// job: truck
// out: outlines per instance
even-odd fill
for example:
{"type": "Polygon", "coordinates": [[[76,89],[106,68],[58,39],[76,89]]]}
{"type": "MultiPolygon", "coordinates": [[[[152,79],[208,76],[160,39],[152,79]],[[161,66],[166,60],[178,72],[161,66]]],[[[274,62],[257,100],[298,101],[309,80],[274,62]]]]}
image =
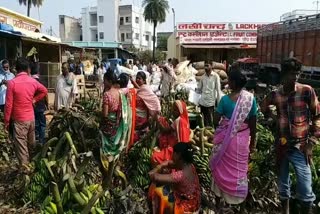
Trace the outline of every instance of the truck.
{"type": "Polygon", "coordinates": [[[294,57],[301,61],[303,65],[300,77],[298,82],[308,84],[314,87],[320,87],[320,14],[307,16],[265,25],[258,29],[257,44],[257,57],[259,61],[259,79],[263,82],[269,85],[277,85],[280,81],[281,63],[285,58],[294,57]]]}

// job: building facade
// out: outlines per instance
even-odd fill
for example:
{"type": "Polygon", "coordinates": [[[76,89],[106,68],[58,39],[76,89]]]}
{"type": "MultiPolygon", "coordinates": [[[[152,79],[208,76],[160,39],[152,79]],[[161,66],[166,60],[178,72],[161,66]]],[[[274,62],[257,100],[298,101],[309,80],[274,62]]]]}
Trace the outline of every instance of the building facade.
{"type": "Polygon", "coordinates": [[[109,1],[103,0],[97,0],[97,7],[87,7],[82,9],[81,14],[82,33],[82,37],[83,41],[92,42],[96,41],[101,42],[118,42],[118,27],[119,5],[119,0],[113,0],[109,1]]]}
{"type": "Polygon", "coordinates": [[[150,23],[145,21],[142,8],[137,7],[132,5],[123,5],[119,7],[119,40],[122,44],[123,48],[136,48],[140,50],[152,50],[152,37],[153,25],[150,23]]]}
{"type": "Polygon", "coordinates": [[[59,27],[60,37],[62,41],[67,42],[76,41],[80,41],[82,40],[81,21],[82,20],[78,19],[64,15],[60,15],[59,18],[59,27]]]}
{"type": "Polygon", "coordinates": [[[42,22],[39,21],[23,15],[15,12],[6,8],[2,7],[0,7],[0,23],[11,25],[14,29],[18,31],[22,30],[23,31],[33,32],[37,32],[41,31],[42,22]]]}
{"type": "Polygon", "coordinates": [[[157,35],[157,49],[161,51],[167,51],[168,41],[169,37],[171,36],[172,32],[158,32],[157,35]]]}
{"type": "Polygon", "coordinates": [[[176,31],[168,38],[168,58],[177,58],[180,60],[187,58],[197,61],[212,61],[221,62],[226,61],[231,63],[239,58],[248,57],[255,57],[256,53],[257,33],[257,29],[266,23],[248,23],[226,22],[224,23],[178,23],[176,31]]]}
{"type": "Polygon", "coordinates": [[[140,50],[152,50],[152,41],[153,25],[150,23],[145,21],[142,8],[134,5],[119,5],[119,0],[97,0],[97,6],[82,8],[81,14],[81,18],[79,19],[74,18],[63,15],[59,16],[60,28],[60,36],[63,42],[74,42],[78,41],[107,43],[112,42],[121,43],[122,48],[129,49],[134,48],[140,50]]]}

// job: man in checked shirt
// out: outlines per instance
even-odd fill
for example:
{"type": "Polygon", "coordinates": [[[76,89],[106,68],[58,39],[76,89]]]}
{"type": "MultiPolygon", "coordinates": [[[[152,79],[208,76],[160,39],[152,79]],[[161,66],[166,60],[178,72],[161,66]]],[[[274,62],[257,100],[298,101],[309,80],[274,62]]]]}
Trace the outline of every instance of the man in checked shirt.
{"type": "Polygon", "coordinates": [[[279,185],[280,198],[282,203],[282,209],[284,214],[289,214],[290,186],[289,163],[293,164],[297,178],[296,198],[301,202],[301,213],[312,213],[312,207],[315,196],[312,190],[312,175],[309,163],[311,155],[310,138],[313,134],[311,130],[313,120],[320,112],[318,99],[314,90],[311,86],[297,83],[298,78],[302,67],[301,63],[295,58],[289,58],[281,63],[281,79],[282,85],[277,90],[272,92],[266,97],[261,106],[261,111],[267,116],[270,111],[269,105],[276,105],[277,115],[277,140],[276,145],[279,185]]]}

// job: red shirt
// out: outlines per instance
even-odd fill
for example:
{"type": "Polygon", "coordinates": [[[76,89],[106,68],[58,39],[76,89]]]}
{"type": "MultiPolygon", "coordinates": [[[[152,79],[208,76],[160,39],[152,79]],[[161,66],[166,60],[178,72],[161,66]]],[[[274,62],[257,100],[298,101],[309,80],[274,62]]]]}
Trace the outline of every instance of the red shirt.
{"type": "Polygon", "coordinates": [[[4,119],[6,124],[9,124],[10,119],[21,122],[34,121],[34,111],[33,102],[37,102],[41,100],[46,96],[48,91],[43,85],[33,78],[29,76],[26,72],[21,72],[12,80],[8,81],[7,85],[7,89],[5,109],[5,114],[4,119]]]}

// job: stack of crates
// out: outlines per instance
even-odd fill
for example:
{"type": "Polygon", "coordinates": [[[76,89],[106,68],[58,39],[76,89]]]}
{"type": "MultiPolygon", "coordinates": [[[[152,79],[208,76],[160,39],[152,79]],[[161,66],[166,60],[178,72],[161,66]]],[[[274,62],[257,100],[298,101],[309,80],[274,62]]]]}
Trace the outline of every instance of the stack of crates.
{"type": "Polygon", "coordinates": [[[78,89],[78,93],[76,98],[78,99],[82,99],[85,98],[85,92],[86,94],[85,85],[85,79],[84,75],[76,75],[77,85],[78,89]]]}

